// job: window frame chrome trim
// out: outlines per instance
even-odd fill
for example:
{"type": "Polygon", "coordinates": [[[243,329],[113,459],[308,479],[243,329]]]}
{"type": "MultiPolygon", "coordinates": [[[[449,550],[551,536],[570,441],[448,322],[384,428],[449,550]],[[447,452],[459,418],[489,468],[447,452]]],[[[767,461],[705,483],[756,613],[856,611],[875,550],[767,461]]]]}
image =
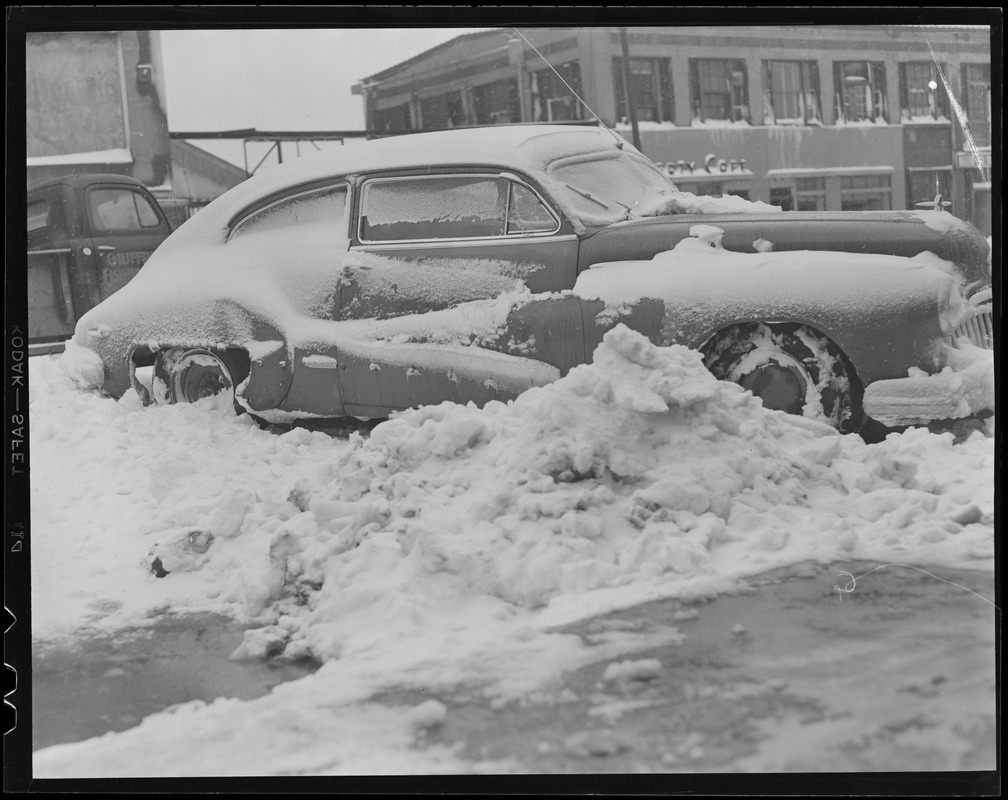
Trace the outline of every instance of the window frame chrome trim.
{"type": "Polygon", "coordinates": [[[338,181],[321,185],[316,185],[283,195],[263,205],[257,205],[236,218],[238,220],[231,225],[224,243],[230,243],[236,236],[243,225],[257,216],[283,203],[305,196],[325,192],[341,187],[345,187],[347,192],[342,219],[344,233],[347,229],[348,217],[351,205],[353,186],[349,180],[341,177],[338,181]]]}
{"type": "Polygon", "coordinates": [[[493,172],[444,172],[407,175],[366,177],[359,184],[360,193],[356,223],[356,238],[361,246],[378,247],[389,245],[414,245],[419,243],[443,246],[449,243],[471,243],[490,242],[498,244],[506,242],[513,242],[517,239],[531,238],[536,240],[554,236],[562,229],[562,218],[535,187],[513,173],[497,171],[493,172]],[[552,231],[507,233],[507,221],[510,210],[511,191],[509,186],[504,223],[504,233],[498,236],[485,236],[375,240],[365,239],[362,234],[365,207],[366,187],[374,183],[387,183],[395,181],[424,180],[435,178],[456,178],[502,179],[512,183],[517,183],[532,192],[554,220],[555,226],[552,231]]]}

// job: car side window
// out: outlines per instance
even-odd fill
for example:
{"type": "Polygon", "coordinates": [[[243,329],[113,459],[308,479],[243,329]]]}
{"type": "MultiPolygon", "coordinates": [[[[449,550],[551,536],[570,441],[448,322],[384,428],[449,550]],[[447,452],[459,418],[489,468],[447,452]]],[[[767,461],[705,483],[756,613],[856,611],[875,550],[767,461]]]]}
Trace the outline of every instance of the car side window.
{"type": "MultiPolygon", "coordinates": [[[[291,228],[330,224],[335,228],[344,222],[347,202],[348,190],[344,183],[338,186],[303,192],[278,201],[253,212],[238,222],[230,234],[231,239],[255,233],[291,228]]],[[[341,231],[345,237],[345,227],[341,231]]]]}
{"type": "Polygon", "coordinates": [[[88,197],[88,205],[93,228],[98,231],[140,230],[146,228],[154,228],[159,226],[160,220],[157,213],[144,195],[128,189],[114,188],[99,188],[90,190],[88,197]]]}
{"type": "Polygon", "coordinates": [[[508,181],[496,176],[460,176],[409,177],[373,180],[364,184],[361,205],[360,239],[367,242],[495,237],[504,235],[508,195],[508,181]]]}
{"type": "Polygon", "coordinates": [[[29,247],[39,247],[51,243],[52,239],[50,224],[50,205],[47,198],[38,199],[27,203],[27,234],[29,247]]]}
{"type": "Polygon", "coordinates": [[[536,194],[529,188],[520,184],[511,182],[511,195],[508,208],[507,231],[509,235],[525,233],[533,233],[552,232],[558,230],[559,222],[545,206],[536,194]]]}

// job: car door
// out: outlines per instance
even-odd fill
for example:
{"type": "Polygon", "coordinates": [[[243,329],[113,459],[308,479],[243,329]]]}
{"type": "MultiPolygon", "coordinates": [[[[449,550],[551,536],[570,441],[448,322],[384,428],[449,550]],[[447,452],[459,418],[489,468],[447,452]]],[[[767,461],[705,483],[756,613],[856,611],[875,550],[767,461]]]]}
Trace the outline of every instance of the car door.
{"type": "Polygon", "coordinates": [[[89,227],[92,253],[88,254],[94,259],[100,299],[104,300],[131,280],[155,250],[171,231],[168,221],[152,196],[140,187],[127,184],[100,183],[86,187],[84,194],[84,205],[89,227]]]}
{"type": "MultiPolygon", "coordinates": [[[[340,319],[385,318],[440,310],[470,301],[495,298],[524,284],[535,293],[556,292],[572,288],[576,275],[578,239],[569,223],[550,206],[532,183],[513,173],[463,170],[377,176],[361,181],[352,250],[361,257],[345,274],[340,301],[340,319]]],[[[340,350],[339,389],[347,413],[369,416],[419,404],[444,400],[485,402],[490,399],[509,397],[521,390],[559,376],[556,365],[536,350],[549,340],[551,349],[569,349],[583,338],[578,326],[561,313],[545,326],[530,318],[521,333],[538,333],[534,348],[488,355],[479,348],[443,349],[438,345],[412,341],[392,350],[363,342],[340,350]]]]}
{"type": "Polygon", "coordinates": [[[27,204],[28,309],[29,341],[33,342],[65,338],[72,335],[76,320],[70,272],[73,249],[66,243],[57,186],[29,193],[27,204]]]}
{"type": "Polygon", "coordinates": [[[460,170],[375,176],[362,181],[358,195],[351,251],[384,257],[352,263],[342,293],[340,315],[342,319],[397,316],[446,308],[462,302],[499,296],[523,281],[533,293],[571,289],[576,277],[578,239],[568,222],[554,210],[532,183],[512,173],[460,170]]]}

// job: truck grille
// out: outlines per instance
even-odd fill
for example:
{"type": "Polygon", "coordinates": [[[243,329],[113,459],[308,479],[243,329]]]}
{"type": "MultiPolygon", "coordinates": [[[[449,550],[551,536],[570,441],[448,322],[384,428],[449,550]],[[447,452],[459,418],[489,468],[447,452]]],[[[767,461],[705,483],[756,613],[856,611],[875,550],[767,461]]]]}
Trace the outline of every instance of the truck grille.
{"type": "Polygon", "coordinates": [[[953,335],[955,340],[966,338],[974,345],[985,349],[993,349],[993,323],[992,312],[989,306],[984,310],[977,310],[967,319],[956,328],[953,335]]]}

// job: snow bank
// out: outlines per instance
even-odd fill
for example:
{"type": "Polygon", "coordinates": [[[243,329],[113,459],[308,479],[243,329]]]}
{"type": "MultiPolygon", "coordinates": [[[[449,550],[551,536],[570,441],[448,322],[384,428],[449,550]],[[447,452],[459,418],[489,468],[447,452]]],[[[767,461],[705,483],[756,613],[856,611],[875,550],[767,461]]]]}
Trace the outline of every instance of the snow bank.
{"type": "MultiPolygon", "coordinates": [[[[212,608],[258,622],[236,657],[318,658],[323,669],[255,701],[197,703],[149,717],[134,730],[35,753],[37,776],[414,772],[493,768],[459,763],[447,749],[412,750],[413,739],[445,719],[441,704],[393,707],[368,701],[376,691],[395,688],[439,689],[462,683],[499,699],[521,696],[609,653],[556,630],[556,625],[651,598],[705,596],[731,587],[743,576],[809,559],[824,562],[866,560],[989,569],[993,561],[993,440],[978,434],[953,448],[952,437],[915,430],[871,446],[814,422],[766,410],[739,386],[715,381],[694,351],[681,347],[658,348],[621,325],[607,334],[594,359],[556,382],[482,409],[446,404],[407,411],[346,443],[300,429],[277,437],[202,404],[148,408],[77,391],[50,359],[31,360],[33,590],[35,635],[42,640],[66,637],[85,627],[113,630],[157,612],[212,608]],[[159,579],[151,570],[153,554],[172,567],[159,579]]],[[[622,657],[681,636],[673,629],[619,644],[622,657]]],[[[646,679],[661,667],[649,662],[619,668],[613,678],[646,679]]]]}

